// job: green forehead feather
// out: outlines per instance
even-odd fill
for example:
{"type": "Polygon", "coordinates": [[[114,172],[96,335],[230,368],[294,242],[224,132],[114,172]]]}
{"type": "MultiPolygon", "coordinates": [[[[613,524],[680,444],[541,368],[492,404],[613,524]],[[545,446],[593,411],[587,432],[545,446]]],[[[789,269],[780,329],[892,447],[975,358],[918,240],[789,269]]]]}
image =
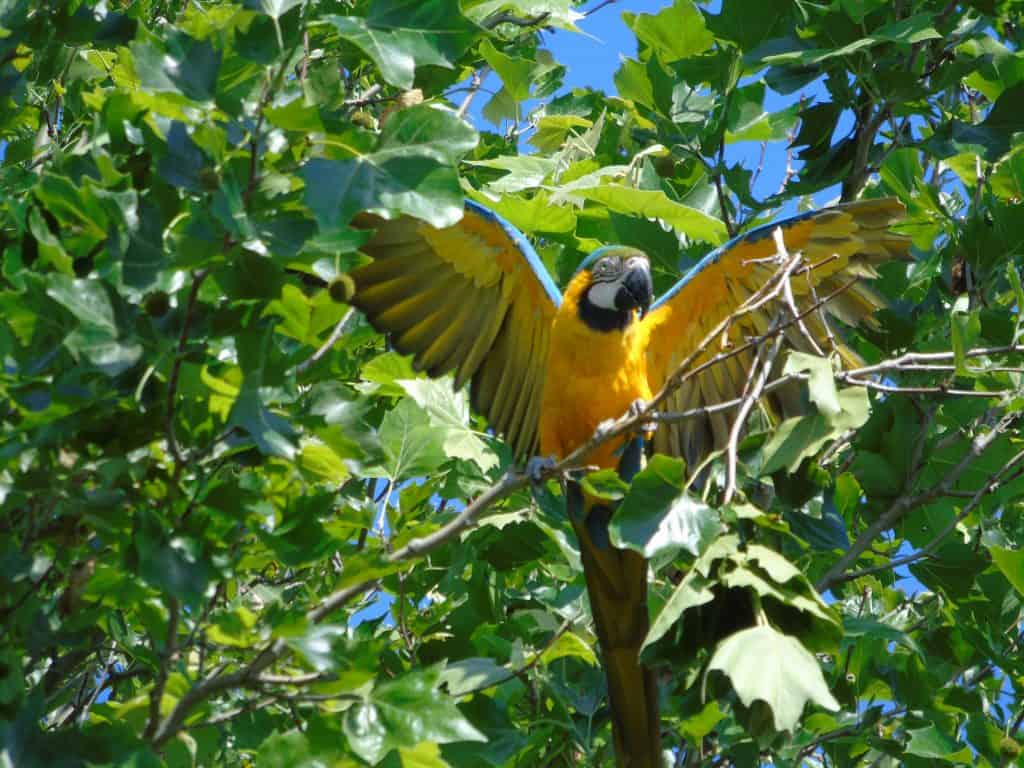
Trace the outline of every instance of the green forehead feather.
{"type": "Polygon", "coordinates": [[[624,259],[636,256],[647,256],[641,251],[632,247],[620,245],[607,245],[599,248],[592,252],[581,262],[576,271],[577,274],[581,271],[591,269],[596,262],[605,256],[616,255],[624,259]]]}

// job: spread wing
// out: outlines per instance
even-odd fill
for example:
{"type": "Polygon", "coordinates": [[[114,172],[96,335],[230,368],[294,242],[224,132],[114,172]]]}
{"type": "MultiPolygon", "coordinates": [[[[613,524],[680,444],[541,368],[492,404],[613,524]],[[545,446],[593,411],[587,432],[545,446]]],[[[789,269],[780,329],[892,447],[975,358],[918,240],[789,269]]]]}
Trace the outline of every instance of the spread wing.
{"type": "MultiPolygon", "coordinates": [[[[669,374],[725,319],[774,275],[779,264],[768,260],[777,252],[771,232],[780,226],[790,255],[800,251],[811,268],[790,278],[795,300],[801,311],[835,291],[841,291],[825,305],[828,313],[849,324],[874,324],[873,315],[884,303],[866,282],[877,276],[874,266],[891,259],[906,258],[910,240],[890,231],[889,226],[903,217],[905,208],[896,199],[878,199],[845,204],[752,229],[709,254],[654,304],[644,322],[648,324],[648,374],[653,392],[659,391],[669,374]],[[857,282],[843,290],[853,278],[857,282]]],[[[755,353],[753,349],[711,367],[684,383],[664,405],[663,410],[684,411],[741,397],[755,353]]],[[[692,465],[726,443],[735,410],[660,426],[654,438],[655,451],[682,456],[692,465]]],[[[730,341],[736,344],[767,331],[778,304],[771,303],[742,317],[729,329],[730,341]]],[[[799,413],[802,404],[798,385],[777,389],[765,398],[770,414],[784,418],[799,413]]],[[[824,351],[831,348],[823,314],[815,311],[804,318],[805,326],[824,351]]],[[[811,344],[795,325],[785,330],[786,345],[811,353],[811,344]]],[[[857,356],[837,338],[836,347],[847,365],[857,364],[857,356]]],[[[721,351],[718,343],[713,343],[695,360],[693,368],[721,351]]]]}
{"type": "Polygon", "coordinates": [[[497,432],[503,433],[518,457],[532,454],[536,448],[540,404],[550,328],[562,297],[535,250],[518,230],[493,212],[468,200],[464,217],[453,226],[441,230],[408,216],[389,221],[373,216],[358,217],[356,225],[377,230],[363,249],[374,261],[351,272],[356,288],[352,302],[378,330],[390,333],[394,349],[414,356],[414,367],[436,377],[454,370],[456,389],[471,381],[471,403],[497,432]]]}

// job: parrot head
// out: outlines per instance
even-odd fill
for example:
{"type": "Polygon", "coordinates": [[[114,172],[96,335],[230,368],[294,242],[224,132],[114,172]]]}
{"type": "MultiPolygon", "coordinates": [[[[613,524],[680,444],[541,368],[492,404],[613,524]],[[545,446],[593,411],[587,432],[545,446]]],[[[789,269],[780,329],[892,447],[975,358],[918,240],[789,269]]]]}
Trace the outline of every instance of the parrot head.
{"type": "Polygon", "coordinates": [[[579,267],[576,279],[585,279],[588,285],[580,297],[578,308],[580,317],[587,325],[596,330],[624,329],[633,319],[635,310],[643,317],[650,307],[653,297],[653,287],[649,259],[643,252],[634,248],[613,245],[600,248],[590,254],[579,267]]]}

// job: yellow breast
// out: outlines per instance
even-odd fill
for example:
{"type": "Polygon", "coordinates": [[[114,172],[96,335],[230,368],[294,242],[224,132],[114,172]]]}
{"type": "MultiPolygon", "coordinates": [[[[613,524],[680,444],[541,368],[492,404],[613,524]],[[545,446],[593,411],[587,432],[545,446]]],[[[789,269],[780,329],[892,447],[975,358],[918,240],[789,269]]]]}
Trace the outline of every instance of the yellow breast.
{"type": "MultiPolygon", "coordinates": [[[[577,302],[586,286],[585,276],[580,275],[570,284],[552,327],[540,417],[540,450],[542,455],[563,457],[590,438],[601,421],[621,416],[637,398],[649,399],[651,395],[646,372],[645,339],[640,322],[633,322],[623,331],[598,332],[587,327],[577,316],[577,302]]],[[[587,458],[587,463],[603,467],[617,467],[619,459],[614,453],[621,447],[622,439],[602,445],[587,458]]]]}

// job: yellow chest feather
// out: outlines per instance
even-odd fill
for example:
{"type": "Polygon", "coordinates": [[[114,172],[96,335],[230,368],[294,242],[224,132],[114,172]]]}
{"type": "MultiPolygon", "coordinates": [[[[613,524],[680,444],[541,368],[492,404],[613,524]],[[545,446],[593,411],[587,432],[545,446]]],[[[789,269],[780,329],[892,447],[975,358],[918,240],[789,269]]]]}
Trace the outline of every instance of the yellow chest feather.
{"type": "MultiPolygon", "coordinates": [[[[589,328],[579,320],[572,306],[563,305],[552,327],[540,417],[540,449],[542,455],[564,456],[591,437],[596,427],[603,421],[621,416],[637,398],[649,399],[651,395],[646,368],[646,345],[641,324],[635,321],[622,331],[597,332],[589,328]]],[[[618,466],[616,452],[622,441],[613,441],[594,452],[587,462],[604,467],[618,466]]]]}

